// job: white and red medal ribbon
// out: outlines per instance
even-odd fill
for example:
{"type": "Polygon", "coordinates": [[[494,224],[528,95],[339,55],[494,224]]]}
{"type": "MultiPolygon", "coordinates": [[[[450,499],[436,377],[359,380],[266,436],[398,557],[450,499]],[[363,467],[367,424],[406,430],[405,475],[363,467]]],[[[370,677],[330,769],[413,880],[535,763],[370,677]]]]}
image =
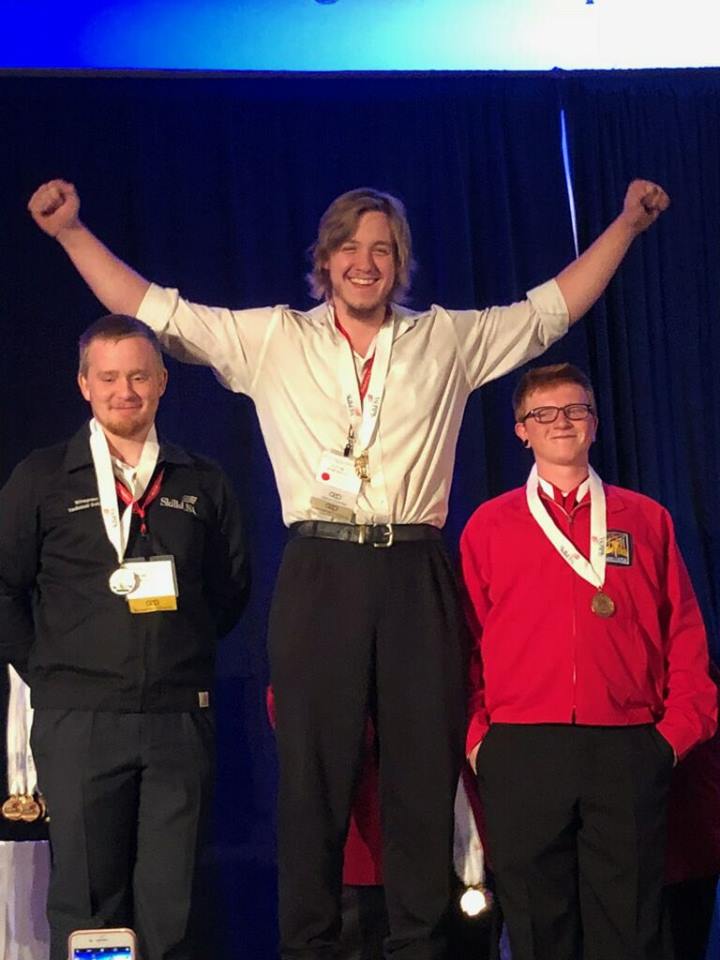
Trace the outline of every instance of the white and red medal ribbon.
{"type": "Polygon", "coordinates": [[[12,666],[8,665],[9,693],[6,735],[7,757],[7,782],[8,796],[13,797],[34,796],[38,787],[36,770],[30,746],[30,735],[33,713],[30,703],[30,690],[12,666]]]}
{"type": "Polygon", "coordinates": [[[122,567],[129,536],[133,506],[143,495],[155,470],[159,454],[156,430],[153,424],[144,445],[137,467],[130,500],[126,505],[121,518],[118,502],[118,492],[108,444],[104,432],[94,417],[90,422],[90,445],[97,483],[102,517],[108,539],[116,551],[119,567],[122,567]]]}
{"type": "MultiPolygon", "coordinates": [[[[374,349],[372,354],[363,361],[362,372],[359,378],[359,394],[362,407],[368,388],[375,357],[374,349]]],[[[354,353],[350,336],[337,318],[335,318],[335,324],[336,328],[343,336],[347,341],[354,353]]]]}
{"type": "Polygon", "coordinates": [[[537,466],[533,464],[526,486],[526,498],[530,512],[552,545],[576,573],[599,590],[603,588],[606,570],[606,544],[607,536],[606,499],[602,481],[596,472],[589,465],[590,521],[590,534],[589,559],[587,559],[556,525],[543,505],[538,492],[538,477],[537,466]]]}
{"type": "Polygon", "coordinates": [[[456,875],[465,887],[479,887],[485,883],[484,851],[471,802],[468,796],[464,778],[461,772],[458,781],[454,806],[454,823],[453,862],[456,875]]]}
{"type": "Polygon", "coordinates": [[[350,425],[354,439],[352,454],[357,458],[367,451],[375,435],[391,357],[395,325],[394,318],[390,318],[380,328],[374,342],[374,352],[366,362],[359,383],[355,367],[352,346],[348,336],[340,324],[336,323],[337,328],[347,340],[350,348],[341,364],[340,372],[341,384],[350,419],[350,425]]]}
{"type": "Polygon", "coordinates": [[[488,909],[492,902],[492,896],[485,886],[485,865],[484,850],[473,808],[468,793],[465,778],[468,770],[464,769],[460,775],[455,796],[454,813],[453,863],[456,875],[463,885],[464,891],[460,898],[460,908],[466,916],[474,917],[488,909]]]}

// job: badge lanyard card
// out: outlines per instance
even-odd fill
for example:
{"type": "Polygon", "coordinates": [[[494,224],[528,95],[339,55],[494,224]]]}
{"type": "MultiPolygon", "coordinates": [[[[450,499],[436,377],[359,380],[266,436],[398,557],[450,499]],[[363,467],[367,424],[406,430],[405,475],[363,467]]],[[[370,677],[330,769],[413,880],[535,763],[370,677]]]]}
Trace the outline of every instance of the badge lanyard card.
{"type": "Polygon", "coordinates": [[[356,502],[363,482],[370,479],[368,450],[376,434],[383,395],[390,363],[394,333],[394,319],[382,326],[377,336],[374,354],[366,364],[366,370],[359,384],[351,346],[341,362],[340,377],[344,400],[349,416],[349,428],[343,455],[327,450],[323,452],[314,485],[311,506],[322,517],[351,523],[355,518],[356,502]]]}
{"type": "Polygon", "coordinates": [[[143,508],[138,508],[138,502],[147,488],[157,465],[159,452],[154,427],[145,443],[137,466],[134,487],[129,493],[121,487],[119,492],[125,507],[121,517],[118,501],[118,490],[107,440],[99,424],[93,419],[91,423],[90,445],[97,482],[102,518],[107,536],[116,553],[118,565],[108,580],[110,591],[127,599],[130,611],[134,613],[146,613],[177,609],[178,593],[174,562],[172,556],[152,557],[147,560],[137,559],[125,560],[133,511],[140,513],[144,524],[144,510],[159,491],[162,473],[158,478],[145,499],[143,508]]]}

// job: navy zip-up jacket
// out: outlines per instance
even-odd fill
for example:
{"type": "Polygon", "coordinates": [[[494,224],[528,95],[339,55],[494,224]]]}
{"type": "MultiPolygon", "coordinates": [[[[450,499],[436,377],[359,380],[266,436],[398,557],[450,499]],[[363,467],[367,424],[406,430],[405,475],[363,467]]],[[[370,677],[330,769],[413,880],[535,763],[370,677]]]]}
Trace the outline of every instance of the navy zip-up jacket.
{"type": "Polygon", "coordinates": [[[69,442],[35,451],[17,467],[0,493],[0,660],[12,663],[30,685],[33,707],[129,712],[182,711],[205,706],[212,683],[216,642],[234,626],[244,607],[249,583],[245,544],[238,503],[227,476],[213,462],[162,442],[157,470],[164,470],[161,490],[146,511],[147,535],[141,535],[138,516],[134,517],[126,557],[174,556],[179,591],[177,610],[132,614],[125,599],[109,590],[108,580],[118,561],[102,522],[87,424],[69,442]]]}

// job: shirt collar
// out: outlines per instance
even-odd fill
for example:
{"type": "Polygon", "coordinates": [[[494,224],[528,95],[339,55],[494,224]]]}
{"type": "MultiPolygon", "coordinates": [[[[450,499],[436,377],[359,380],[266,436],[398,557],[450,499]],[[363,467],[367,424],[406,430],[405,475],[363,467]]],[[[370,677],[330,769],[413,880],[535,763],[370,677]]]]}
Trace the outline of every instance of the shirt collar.
{"type": "MultiPolygon", "coordinates": [[[[395,303],[391,303],[388,319],[395,319],[395,339],[416,324],[419,316],[417,312],[395,303]]],[[[332,331],[337,332],[333,305],[329,300],[312,309],[307,315],[314,322],[325,323],[332,331]]]]}
{"type": "MultiPolygon", "coordinates": [[[[92,465],[92,457],[89,444],[90,432],[89,422],[82,426],[68,443],[64,461],[64,467],[67,472],[72,472],[92,465]]],[[[159,441],[159,462],[188,465],[192,462],[191,458],[183,449],[172,443],[159,441]]],[[[157,432],[154,438],[157,442],[157,432]]],[[[154,424],[152,429],[156,430],[154,424]]]]}
{"type": "MultiPolygon", "coordinates": [[[[545,480],[541,476],[537,478],[542,491],[551,499],[556,502],[561,503],[572,491],[563,492],[553,484],[545,480]]],[[[578,485],[575,491],[574,505],[578,504],[584,499],[588,492],[589,488],[589,476],[578,485]]]]}

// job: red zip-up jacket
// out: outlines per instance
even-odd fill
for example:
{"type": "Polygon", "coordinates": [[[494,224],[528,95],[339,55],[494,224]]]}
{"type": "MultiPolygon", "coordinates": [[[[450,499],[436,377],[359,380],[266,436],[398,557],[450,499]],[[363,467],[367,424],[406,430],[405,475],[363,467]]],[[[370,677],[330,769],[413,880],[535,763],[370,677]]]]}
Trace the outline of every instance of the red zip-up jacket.
{"type": "MultiPolygon", "coordinates": [[[[485,503],[473,514],[461,537],[461,559],[474,644],[470,675],[470,712],[467,745],[468,753],[484,736],[490,723],[574,723],[586,725],[628,725],[654,723],[680,758],[716,729],[716,691],[709,677],[706,635],[698,605],[675,539],[672,519],[659,503],[626,489],[605,485],[607,502],[608,554],[604,591],[615,601],[615,615],[604,619],[590,610],[595,588],[578,575],[556,551],[528,510],[524,486],[485,503]]],[[[590,539],[590,504],[587,496],[568,513],[541,491],[541,496],[555,523],[587,558],[590,539]]]]}

